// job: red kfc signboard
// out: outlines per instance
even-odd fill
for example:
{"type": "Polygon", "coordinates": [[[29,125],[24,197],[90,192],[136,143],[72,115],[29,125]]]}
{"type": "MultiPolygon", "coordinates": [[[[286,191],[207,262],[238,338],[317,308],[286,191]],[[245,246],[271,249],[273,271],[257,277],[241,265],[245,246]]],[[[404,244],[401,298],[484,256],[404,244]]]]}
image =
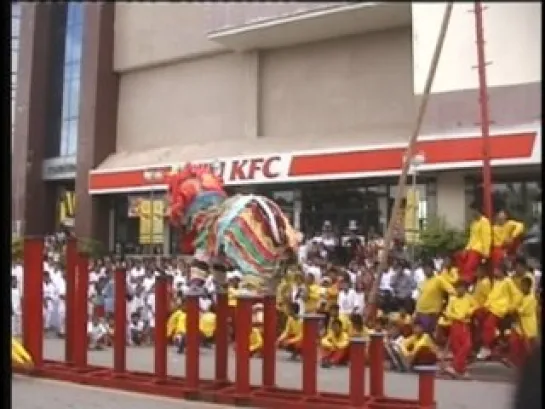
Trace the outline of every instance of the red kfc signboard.
{"type": "Polygon", "coordinates": [[[220,161],[216,164],[207,162],[206,165],[213,165],[218,167],[218,172],[226,184],[240,184],[272,181],[281,177],[284,172],[284,164],[281,156],[271,156],[269,157],[258,157],[226,160],[220,161]]]}

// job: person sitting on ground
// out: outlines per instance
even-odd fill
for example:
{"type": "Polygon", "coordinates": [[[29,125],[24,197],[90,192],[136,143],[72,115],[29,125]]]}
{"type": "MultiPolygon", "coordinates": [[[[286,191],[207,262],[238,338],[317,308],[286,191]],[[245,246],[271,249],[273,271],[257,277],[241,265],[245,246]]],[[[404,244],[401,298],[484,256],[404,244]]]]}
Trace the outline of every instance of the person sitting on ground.
{"type": "Polygon", "coordinates": [[[330,307],[329,314],[329,319],[326,331],[327,332],[332,330],[333,323],[337,320],[341,321],[342,330],[348,334],[351,330],[351,323],[349,318],[345,315],[341,316],[339,312],[340,310],[339,305],[335,304],[330,307]]]}
{"type": "Polygon", "coordinates": [[[333,365],[338,366],[347,364],[349,356],[349,348],[350,340],[347,332],[343,328],[342,322],[338,318],[332,320],[330,329],[327,333],[321,340],[321,356],[322,354],[321,365],[324,368],[328,368],[333,365]]]}
{"type": "Polygon", "coordinates": [[[393,349],[396,354],[397,352],[397,357],[402,366],[402,370],[406,371],[417,365],[432,365],[438,362],[438,349],[430,335],[424,331],[424,329],[421,323],[417,321],[413,325],[413,335],[403,339],[403,341],[395,345],[393,349]]]}
{"type": "Polygon", "coordinates": [[[96,350],[102,350],[106,346],[110,344],[109,339],[109,331],[107,327],[102,319],[95,315],[88,323],[87,330],[88,345],[89,349],[96,350]]]}
{"type": "Polygon", "coordinates": [[[472,345],[470,321],[476,307],[474,300],[467,292],[467,283],[461,280],[455,284],[456,294],[451,296],[443,315],[450,324],[448,343],[453,355],[452,366],[446,367],[446,372],[451,375],[458,378],[468,378],[467,369],[467,362],[472,349],[472,345]]]}
{"type": "Polygon", "coordinates": [[[263,318],[261,314],[254,313],[252,319],[252,328],[250,334],[249,344],[250,356],[253,357],[261,357],[262,355],[264,342],[263,337],[263,318]]]}
{"type": "Polygon", "coordinates": [[[301,351],[303,331],[302,330],[302,321],[299,315],[299,304],[295,303],[291,303],[289,306],[289,314],[283,331],[277,340],[278,347],[291,353],[291,359],[294,360],[298,357],[301,351]]]}
{"type": "Polygon", "coordinates": [[[167,322],[167,338],[172,341],[177,348],[177,352],[180,354],[184,353],[185,347],[186,321],[187,317],[186,315],[184,303],[180,302],[178,305],[176,310],[172,313],[167,322]]]}
{"type": "Polygon", "coordinates": [[[363,318],[361,314],[354,313],[350,317],[351,322],[349,336],[352,338],[363,338],[367,339],[369,336],[369,330],[364,324],[363,318]]]}
{"type": "Polygon", "coordinates": [[[128,324],[128,344],[132,346],[139,346],[143,344],[145,334],[144,329],[145,331],[145,325],[140,312],[133,312],[130,317],[130,321],[128,324]]]}
{"type": "Polygon", "coordinates": [[[214,306],[210,305],[207,311],[201,313],[199,320],[199,328],[201,336],[202,346],[206,348],[210,348],[214,341],[214,337],[216,326],[216,315],[214,311],[214,306]]]}

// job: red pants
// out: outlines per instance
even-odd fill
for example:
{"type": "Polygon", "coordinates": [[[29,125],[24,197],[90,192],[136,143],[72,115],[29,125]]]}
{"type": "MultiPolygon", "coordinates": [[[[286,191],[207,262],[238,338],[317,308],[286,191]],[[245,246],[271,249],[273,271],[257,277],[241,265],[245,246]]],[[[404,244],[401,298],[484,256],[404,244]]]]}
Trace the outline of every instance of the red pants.
{"type": "Polygon", "coordinates": [[[437,355],[432,350],[427,347],[421,347],[415,354],[411,365],[433,365],[437,363],[437,355]]]}
{"type": "Polygon", "coordinates": [[[499,321],[500,323],[500,318],[493,314],[489,311],[487,311],[482,322],[481,331],[481,338],[482,346],[490,349],[492,346],[496,338],[496,331],[498,327],[499,321]]]}
{"type": "Polygon", "coordinates": [[[481,263],[483,256],[479,253],[475,251],[471,250],[464,250],[463,252],[456,255],[455,258],[457,266],[460,271],[461,279],[468,283],[474,283],[475,273],[477,268],[481,263]]]}
{"type": "Polygon", "coordinates": [[[452,323],[450,329],[449,340],[450,346],[453,356],[452,367],[457,373],[462,374],[466,372],[467,368],[467,360],[472,348],[471,339],[471,333],[469,324],[456,321],[452,323]]]}
{"type": "Polygon", "coordinates": [[[328,360],[331,364],[336,365],[342,365],[348,363],[349,355],[349,348],[336,349],[322,348],[321,351],[322,359],[328,360]]]}
{"type": "Polygon", "coordinates": [[[493,247],[490,254],[490,259],[493,266],[496,267],[500,266],[501,264],[505,259],[507,254],[505,249],[502,247],[493,247]]]}
{"type": "Polygon", "coordinates": [[[529,355],[531,351],[533,340],[529,340],[520,334],[515,331],[512,331],[509,337],[509,360],[516,366],[520,368],[525,362],[529,355]]]}

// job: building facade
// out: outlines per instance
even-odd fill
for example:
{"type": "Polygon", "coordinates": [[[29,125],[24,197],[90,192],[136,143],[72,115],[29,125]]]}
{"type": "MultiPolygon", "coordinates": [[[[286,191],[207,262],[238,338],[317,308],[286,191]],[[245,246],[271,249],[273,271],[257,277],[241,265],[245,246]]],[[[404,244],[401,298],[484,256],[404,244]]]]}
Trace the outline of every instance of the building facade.
{"type": "MultiPolygon", "coordinates": [[[[83,5],[80,80],[65,68],[65,90],[79,87],[79,108],[63,97],[59,135],[66,136],[58,151],[75,156],[76,233],[105,240],[112,249],[117,242],[135,250],[173,252],[175,239],[164,218],[165,179],[171,167],[188,161],[218,164],[229,190],[267,194],[279,202],[297,227],[309,235],[320,229],[323,221],[330,220],[339,233],[354,219],[362,232],[383,231],[389,219],[406,144],[413,127],[445,5],[431,4],[367,3],[143,4],[117,4],[83,5]],[[145,222],[134,206],[144,200],[153,210],[145,222]]],[[[496,199],[526,220],[541,213],[541,86],[540,3],[490,4],[484,15],[487,47],[491,125],[491,151],[496,199]]],[[[456,4],[449,28],[417,148],[423,162],[413,169],[410,184],[416,223],[421,226],[432,217],[442,216],[453,226],[464,227],[467,204],[479,191],[482,154],[479,119],[474,20],[469,4],[456,4]]],[[[54,9],[48,5],[24,5],[22,14],[39,26],[38,10],[54,9]]],[[[31,134],[17,118],[15,131],[30,144],[31,134]]],[[[72,51],[64,62],[78,60],[78,51],[72,51]]],[[[37,183],[27,171],[26,185],[37,183]]],[[[31,33],[34,44],[44,40],[31,33]]]]}

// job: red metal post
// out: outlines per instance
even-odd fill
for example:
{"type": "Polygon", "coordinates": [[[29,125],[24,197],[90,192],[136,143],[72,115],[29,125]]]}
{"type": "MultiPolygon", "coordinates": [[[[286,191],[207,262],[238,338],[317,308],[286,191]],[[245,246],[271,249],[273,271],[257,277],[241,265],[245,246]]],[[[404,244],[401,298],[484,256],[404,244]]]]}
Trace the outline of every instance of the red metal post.
{"type": "Polygon", "coordinates": [[[75,285],[76,293],[74,297],[75,307],[73,340],[74,338],[73,356],[74,362],[78,367],[82,368],[87,365],[87,334],[88,312],[88,288],[89,284],[88,261],[87,256],[79,254],[77,265],[76,286],[75,285]]]}
{"type": "Polygon", "coordinates": [[[199,384],[200,369],[199,366],[200,362],[199,339],[199,298],[201,294],[200,292],[189,292],[186,296],[186,338],[185,359],[186,367],[185,372],[186,380],[186,384],[189,391],[194,392],[198,390],[199,384]]]}
{"type": "Polygon", "coordinates": [[[43,295],[43,257],[44,243],[42,237],[26,237],[24,243],[23,255],[24,260],[23,301],[23,341],[24,345],[34,362],[35,367],[40,367],[43,362],[43,310],[44,306],[43,295]]]}
{"type": "Polygon", "coordinates": [[[236,329],[235,338],[236,360],[235,369],[235,390],[238,395],[246,395],[250,393],[250,338],[252,326],[252,307],[255,297],[251,295],[239,295],[237,299],[237,303],[235,315],[235,325],[236,329]]]}
{"type": "Polygon", "coordinates": [[[154,336],[155,340],[154,351],[154,365],[156,381],[159,382],[163,382],[166,380],[167,372],[167,338],[166,334],[167,312],[167,280],[166,275],[163,274],[156,278],[155,287],[155,332],[154,336]]]}
{"type": "Polygon", "coordinates": [[[317,365],[318,361],[317,340],[319,340],[319,324],[323,317],[322,315],[316,314],[307,314],[303,316],[302,367],[302,380],[303,394],[309,396],[317,395],[317,365]]]}
{"type": "Polygon", "coordinates": [[[418,389],[418,400],[420,409],[427,409],[435,407],[435,380],[436,366],[423,366],[421,367],[415,368],[419,374],[418,389]]]}
{"type": "Polygon", "coordinates": [[[366,340],[362,338],[352,338],[350,348],[349,394],[350,400],[352,406],[362,406],[365,400],[365,372],[366,350],[366,340]]]}
{"type": "Polygon", "coordinates": [[[65,320],[66,320],[65,327],[65,362],[74,362],[73,350],[74,346],[74,336],[76,321],[75,295],[76,293],[76,268],[78,260],[77,247],[77,240],[73,237],[69,236],[67,240],[66,249],[66,294],[65,307],[66,311],[65,320]]]}
{"type": "Polygon", "coordinates": [[[384,397],[384,346],[383,342],[384,334],[380,333],[372,333],[369,350],[370,364],[370,395],[374,397],[384,397]]]}
{"type": "Polygon", "coordinates": [[[114,327],[114,372],[118,375],[124,374],[126,369],[126,339],[127,335],[126,288],[126,270],[122,267],[117,267],[115,274],[115,283],[114,294],[115,298],[114,327]]]}
{"type": "Polygon", "coordinates": [[[480,121],[482,136],[483,174],[483,202],[485,215],[490,219],[493,217],[492,191],[492,174],[490,160],[490,135],[489,128],[490,124],[488,100],[486,70],[486,63],[484,45],[483,15],[482,14],[483,8],[481,2],[475,2],[474,7],[477,57],[477,65],[479,84],[479,97],[480,121]]]}
{"type": "Polygon", "coordinates": [[[227,382],[228,354],[228,347],[229,343],[228,336],[228,304],[227,293],[224,289],[220,289],[216,294],[216,301],[217,305],[216,318],[215,345],[215,382],[221,384],[227,382]]]}
{"type": "Polygon", "coordinates": [[[276,294],[266,294],[263,299],[264,311],[264,342],[263,351],[262,374],[262,383],[264,388],[271,388],[275,386],[276,368],[276,332],[277,322],[276,299],[276,294]]]}

